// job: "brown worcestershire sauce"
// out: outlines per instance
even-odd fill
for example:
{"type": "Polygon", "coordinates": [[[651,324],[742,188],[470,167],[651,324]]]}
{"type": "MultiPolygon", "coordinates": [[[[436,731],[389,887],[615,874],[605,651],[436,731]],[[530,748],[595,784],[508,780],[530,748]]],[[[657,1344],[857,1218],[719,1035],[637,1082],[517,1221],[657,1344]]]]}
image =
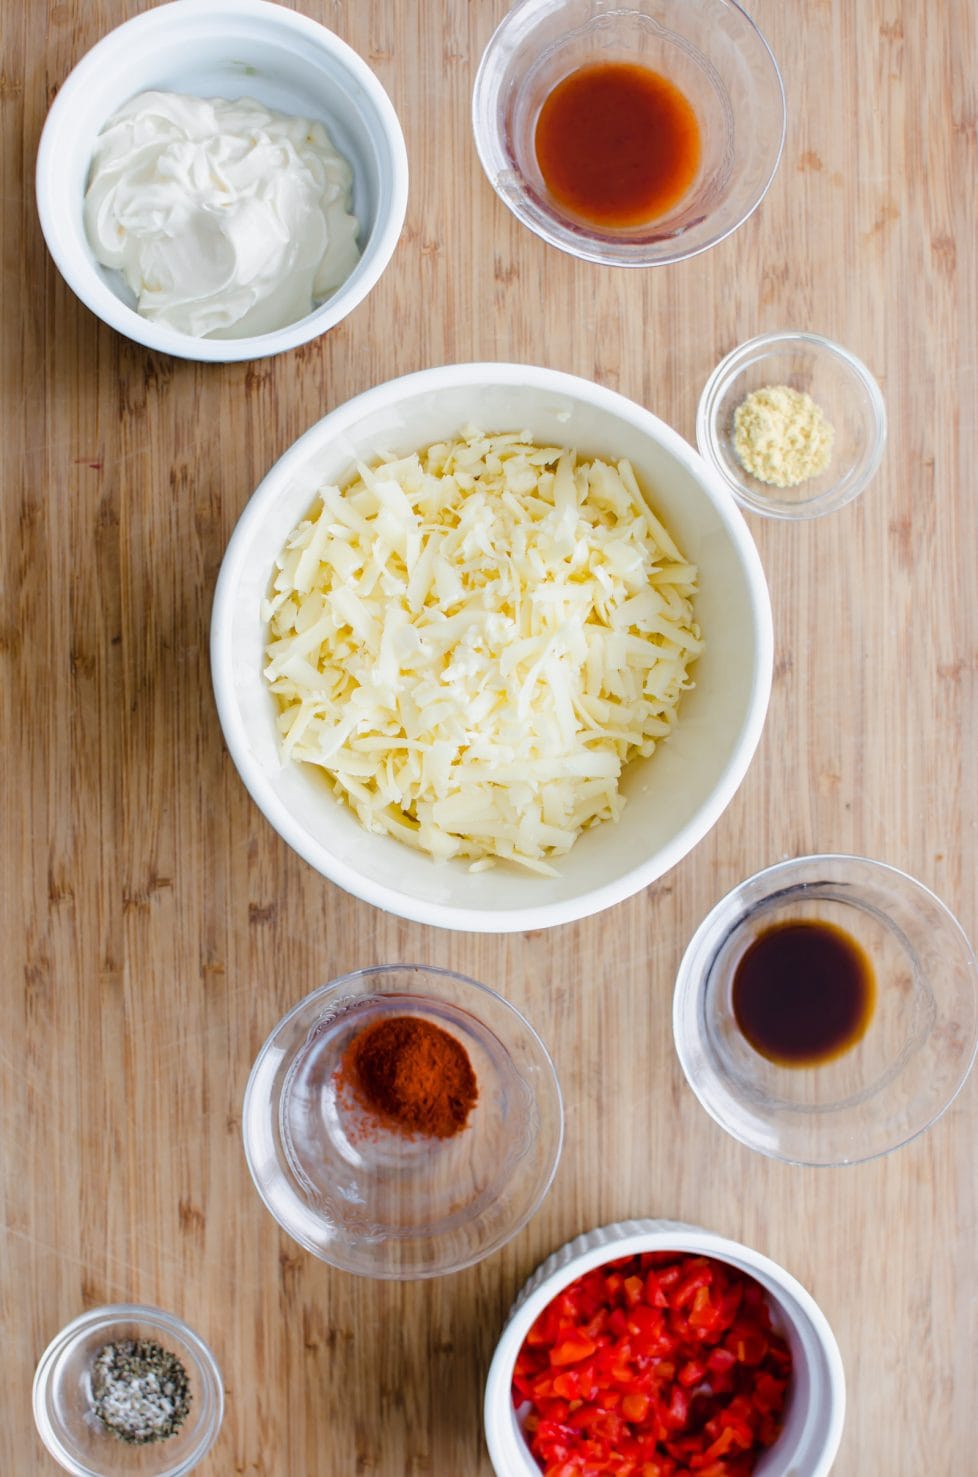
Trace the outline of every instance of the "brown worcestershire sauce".
{"type": "Polygon", "coordinates": [[[698,119],[684,94],[670,80],[643,66],[622,62],[601,62],[583,66],[560,81],[545,99],[536,125],[535,148],[538,164],[546,186],[558,204],[594,225],[626,228],[647,223],[666,213],[690,188],[701,161],[701,140],[698,119]]]}
{"type": "Polygon", "coordinates": [[[738,1027],[753,1048],[768,1059],[784,1066],[802,1067],[821,1064],[842,1054],[862,1039],[871,1018],[875,999],[875,983],[871,963],[858,942],[836,925],[818,921],[797,921],[774,925],[756,937],[736,965],[732,988],[733,1011],[738,1027]]]}

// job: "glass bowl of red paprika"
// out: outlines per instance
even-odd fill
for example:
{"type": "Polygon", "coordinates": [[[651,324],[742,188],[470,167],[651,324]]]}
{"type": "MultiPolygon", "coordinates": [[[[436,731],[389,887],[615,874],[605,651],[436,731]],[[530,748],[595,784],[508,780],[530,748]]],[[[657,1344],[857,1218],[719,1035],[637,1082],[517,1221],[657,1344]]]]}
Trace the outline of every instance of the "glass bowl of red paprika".
{"type": "Polygon", "coordinates": [[[546,1260],[521,1290],[497,1347],[487,1379],[484,1413],[488,1450],[498,1477],[538,1477],[541,1472],[577,1473],[656,1472],[661,1477],[682,1477],[705,1470],[713,1476],[827,1477],[840,1442],[845,1412],[845,1383],[840,1353],[830,1326],[809,1293],[786,1270],[753,1249],[700,1228],[671,1221],[642,1219],[613,1224],[578,1236],[546,1260]]]}
{"type": "Polygon", "coordinates": [[[300,1001],[275,1027],[255,1060],[244,1098],[243,1133],[247,1162],[259,1194],[274,1218],[299,1244],[328,1263],[353,1273],[384,1279],[419,1279],[461,1270],[496,1251],[525,1224],[544,1198],[555,1173],[563,1138],[563,1101],[551,1058],[534,1029],[516,1009],[489,987],[444,969],[418,965],[386,965],[360,970],[322,986],[300,1001]]]}

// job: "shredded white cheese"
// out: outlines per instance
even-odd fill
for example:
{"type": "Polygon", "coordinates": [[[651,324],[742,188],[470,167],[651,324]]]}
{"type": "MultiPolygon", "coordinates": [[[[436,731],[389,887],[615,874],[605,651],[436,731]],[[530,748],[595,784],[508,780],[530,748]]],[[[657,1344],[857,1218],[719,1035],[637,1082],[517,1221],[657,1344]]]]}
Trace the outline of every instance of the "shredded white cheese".
{"type": "Polygon", "coordinates": [[[361,464],[348,487],[323,486],[309,516],[294,530],[280,556],[263,614],[269,625],[266,677],[278,702],[284,755],[320,766],[369,831],[387,833],[437,858],[467,857],[477,869],[502,858],[547,875],[583,829],[622,814],[619,774],[631,757],[649,755],[670,730],[702,640],[692,612],[697,573],[647,506],[628,462],[580,461],[571,450],[533,445],[526,434],[485,435],[470,429],[461,439],[371,467],[361,464]]]}

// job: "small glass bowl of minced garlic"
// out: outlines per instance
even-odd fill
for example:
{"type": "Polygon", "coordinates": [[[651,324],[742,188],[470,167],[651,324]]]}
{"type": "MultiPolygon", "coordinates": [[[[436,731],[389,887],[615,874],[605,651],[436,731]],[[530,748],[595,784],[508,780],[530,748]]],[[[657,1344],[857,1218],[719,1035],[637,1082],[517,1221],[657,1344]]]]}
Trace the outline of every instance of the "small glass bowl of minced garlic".
{"type": "Polygon", "coordinates": [[[718,473],[744,509],[774,518],[806,520],[840,508],[860,495],[879,468],[886,439],[886,412],[880,389],[867,367],[846,349],[817,334],[791,331],[763,335],[738,346],[719,363],[705,386],[698,406],[696,435],[699,452],[718,473]]]}
{"type": "Polygon", "coordinates": [[[223,1382],[213,1355],[197,1334],[175,1316],[154,1307],[121,1304],[95,1308],[74,1319],[53,1339],[39,1361],[34,1378],[33,1405],[37,1429],[49,1453],[67,1472],[83,1477],[181,1477],[195,1469],[218,1437],[224,1406],[223,1382]]]}

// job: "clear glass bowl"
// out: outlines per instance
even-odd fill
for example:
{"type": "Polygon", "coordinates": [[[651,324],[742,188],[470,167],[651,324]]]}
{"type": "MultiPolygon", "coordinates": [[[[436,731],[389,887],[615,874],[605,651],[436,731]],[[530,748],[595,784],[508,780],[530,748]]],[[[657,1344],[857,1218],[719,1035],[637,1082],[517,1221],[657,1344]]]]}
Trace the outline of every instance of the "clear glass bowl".
{"type": "Polygon", "coordinates": [[[865,365],[845,349],[818,334],[788,331],[759,336],[737,347],[720,362],[703,389],[697,412],[696,437],[701,456],[716,469],[743,509],[778,519],[808,519],[839,509],[862,493],[879,468],[886,440],[886,412],[879,386],[865,365]],[[746,471],[734,450],[734,412],[747,395],[764,387],[783,385],[808,393],[825,414],[835,432],[830,461],[825,471],[793,487],[779,488],[759,480],[746,471]]]}
{"type": "Polygon", "coordinates": [[[900,1147],[931,1126],[956,1096],[973,1064],[978,1040],[978,969],[970,943],[946,906],[920,883],[893,867],[858,856],[808,856],[775,865],[742,882],[716,905],[693,936],[681,963],[674,996],[673,1031],[682,1069],[702,1105],[727,1132],[747,1146],[773,1158],[806,1165],[841,1165],[862,1162],[900,1147]],[[842,1055],[813,1067],[783,1066],[767,1059],[749,1044],[733,1017],[732,984],[737,964],[755,938],[769,927],[791,921],[816,921],[834,925],[856,940],[870,960],[875,977],[875,1005],[865,1034],[842,1055]]]}
{"type": "Polygon", "coordinates": [[[352,1273],[387,1279],[427,1278],[459,1270],[495,1252],[527,1222],[553,1182],[563,1137],[562,1098],[552,1062],[537,1034],[519,1012],[488,987],[440,968],[393,964],[355,972],[313,991],[278,1023],[255,1061],[244,1096],[243,1130],[246,1156],[257,1190],[272,1215],[299,1244],[329,1263],[352,1273]],[[365,1026],[391,1016],[410,1016],[433,1022],[462,1042],[478,1080],[478,1098],[464,1129],[448,1139],[408,1137],[365,1123],[343,1095],[337,1073],[347,1045],[365,1026]]]}
{"type": "Polygon", "coordinates": [[[620,266],[651,266],[682,260],[715,245],[743,223],[761,201],[776,172],[783,148],[786,122],[784,91],[778,67],[758,28],[734,0],[536,0],[522,0],[505,15],[483,54],[474,85],[472,118],[477,151],[491,185],[520,221],[545,240],[578,258],[620,266]],[[569,73],[592,61],[620,61],[642,64],[677,85],[695,110],[701,131],[703,160],[688,192],[663,216],[647,224],[626,229],[603,229],[573,218],[549,195],[537,163],[533,138],[540,109],[549,92],[569,73]]]}
{"type": "Polygon", "coordinates": [[[152,1307],[122,1304],[98,1307],[75,1318],[53,1339],[39,1361],[33,1383],[33,1409],[38,1432],[51,1456],[74,1477],[181,1477],[195,1468],[215,1442],[223,1419],[224,1393],[220,1372],[211,1351],[191,1329],[173,1315],[152,1307]],[[91,1382],[92,1367],[97,1354],[106,1345],[122,1339],[153,1340],[181,1360],[189,1378],[190,1406],[186,1421],[171,1437],[145,1445],[130,1445],[107,1429],[94,1412],[91,1382]]]}

